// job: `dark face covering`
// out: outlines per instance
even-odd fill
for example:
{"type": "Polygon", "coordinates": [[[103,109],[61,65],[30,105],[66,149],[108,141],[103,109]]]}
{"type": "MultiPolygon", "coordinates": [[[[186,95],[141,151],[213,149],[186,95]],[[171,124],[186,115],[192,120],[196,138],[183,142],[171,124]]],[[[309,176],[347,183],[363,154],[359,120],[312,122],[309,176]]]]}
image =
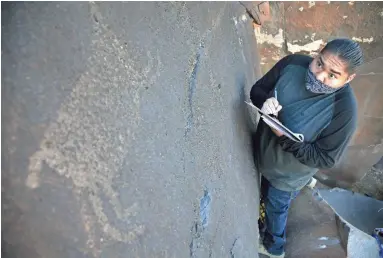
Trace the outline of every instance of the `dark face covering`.
{"type": "Polygon", "coordinates": [[[320,81],[316,79],[315,75],[313,74],[309,68],[306,70],[308,70],[306,75],[305,82],[306,89],[314,93],[321,94],[329,94],[333,93],[338,90],[337,88],[333,88],[328,86],[324,84],[320,81]]]}

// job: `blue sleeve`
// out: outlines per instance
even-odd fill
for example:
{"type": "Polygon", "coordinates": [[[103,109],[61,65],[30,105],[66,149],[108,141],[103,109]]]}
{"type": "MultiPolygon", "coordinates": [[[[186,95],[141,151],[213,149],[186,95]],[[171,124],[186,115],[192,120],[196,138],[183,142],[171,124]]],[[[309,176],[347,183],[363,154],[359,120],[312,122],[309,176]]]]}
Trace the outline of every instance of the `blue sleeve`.
{"type": "Polygon", "coordinates": [[[294,55],[290,55],[281,59],[278,63],[274,65],[272,69],[268,71],[265,75],[254,84],[250,92],[250,98],[253,104],[259,108],[261,108],[263,104],[266,100],[271,92],[274,88],[283,70],[291,61],[294,55]]]}

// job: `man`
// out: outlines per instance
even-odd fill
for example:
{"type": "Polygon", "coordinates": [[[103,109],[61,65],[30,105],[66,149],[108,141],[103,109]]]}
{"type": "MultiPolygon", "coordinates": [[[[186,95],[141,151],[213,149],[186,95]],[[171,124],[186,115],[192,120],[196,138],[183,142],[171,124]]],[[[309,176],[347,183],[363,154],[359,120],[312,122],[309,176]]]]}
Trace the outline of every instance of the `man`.
{"type": "Polygon", "coordinates": [[[265,219],[265,230],[258,251],[271,257],[284,257],[285,233],[288,210],[291,201],[319,169],[331,168],[339,161],[354,133],[356,128],[357,110],[356,100],[349,83],[355,76],[355,69],[362,64],[363,60],[361,49],[357,42],[347,39],[337,39],[328,43],[315,58],[307,56],[294,54],[286,57],[279,61],[268,73],[255,83],[250,92],[250,97],[253,104],[268,114],[274,115],[290,130],[304,135],[304,143],[296,142],[288,138],[277,131],[272,129],[260,120],[256,134],[256,148],[255,159],[258,170],[262,175],[262,194],[266,212],[265,219]]]}

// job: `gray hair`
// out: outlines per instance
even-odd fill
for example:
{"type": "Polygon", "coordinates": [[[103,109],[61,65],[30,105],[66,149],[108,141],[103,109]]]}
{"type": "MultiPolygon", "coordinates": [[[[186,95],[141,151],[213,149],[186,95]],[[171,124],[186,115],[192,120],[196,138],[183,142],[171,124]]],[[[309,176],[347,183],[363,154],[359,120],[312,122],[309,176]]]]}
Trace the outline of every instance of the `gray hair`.
{"type": "Polygon", "coordinates": [[[343,61],[347,64],[347,68],[348,72],[355,72],[356,68],[363,64],[363,55],[362,50],[359,44],[352,40],[345,38],[341,38],[339,39],[335,39],[327,43],[327,45],[322,49],[321,53],[327,52],[335,55],[339,57],[343,61]]]}

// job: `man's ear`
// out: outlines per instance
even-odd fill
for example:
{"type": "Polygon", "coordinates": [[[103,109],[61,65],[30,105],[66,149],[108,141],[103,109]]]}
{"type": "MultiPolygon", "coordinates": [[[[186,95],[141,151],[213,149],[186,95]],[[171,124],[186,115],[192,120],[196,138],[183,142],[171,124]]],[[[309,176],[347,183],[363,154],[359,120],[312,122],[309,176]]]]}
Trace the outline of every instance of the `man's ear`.
{"type": "Polygon", "coordinates": [[[348,78],[346,82],[347,83],[351,82],[355,77],[357,75],[354,73],[355,74],[351,74],[348,78]]]}

